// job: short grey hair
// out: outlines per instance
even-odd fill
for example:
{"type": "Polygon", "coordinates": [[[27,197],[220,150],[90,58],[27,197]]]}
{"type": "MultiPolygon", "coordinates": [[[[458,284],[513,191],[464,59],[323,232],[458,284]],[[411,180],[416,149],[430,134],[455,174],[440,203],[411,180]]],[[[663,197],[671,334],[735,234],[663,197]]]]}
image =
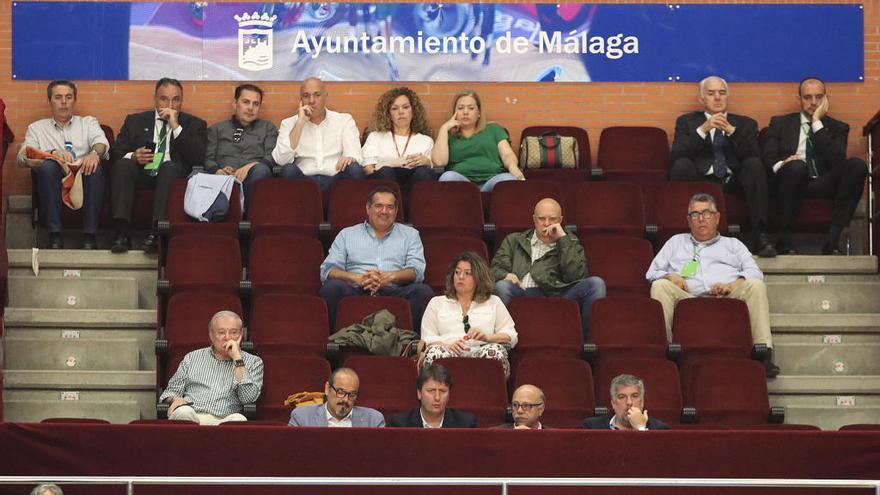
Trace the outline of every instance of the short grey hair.
{"type": "Polygon", "coordinates": [[[209,331],[213,331],[215,327],[218,320],[228,318],[233,318],[238,322],[238,326],[242,328],[243,324],[241,317],[236,313],[232,311],[226,310],[221,310],[213,315],[209,323],[209,331]]]}
{"type": "Polygon", "coordinates": [[[714,197],[710,194],[706,193],[697,193],[692,196],[689,201],[688,206],[688,210],[695,202],[701,202],[710,203],[713,210],[718,211],[717,204],[714,197]]]}
{"type": "Polygon", "coordinates": [[[618,388],[629,386],[636,386],[639,390],[640,395],[644,398],[645,392],[644,382],[641,378],[628,374],[621,374],[612,379],[610,387],[610,394],[612,399],[614,399],[618,388]]]}
{"type": "Polygon", "coordinates": [[[60,487],[54,484],[42,484],[35,487],[30,493],[30,495],[43,495],[45,491],[49,491],[53,495],[64,495],[60,487]]]}
{"type": "Polygon", "coordinates": [[[705,87],[708,82],[712,80],[719,80],[724,86],[725,92],[726,90],[729,96],[730,92],[728,85],[725,79],[721,78],[722,77],[712,75],[707,77],[703,79],[699,82],[699,93],[700,97],[705,96],[705,87]]]}

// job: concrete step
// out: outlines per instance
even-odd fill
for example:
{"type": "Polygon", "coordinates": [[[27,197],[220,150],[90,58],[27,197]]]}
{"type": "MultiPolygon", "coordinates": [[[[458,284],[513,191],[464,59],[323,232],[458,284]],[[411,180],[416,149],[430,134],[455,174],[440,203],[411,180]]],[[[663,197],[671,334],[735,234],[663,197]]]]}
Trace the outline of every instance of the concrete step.
{"type": "Polygon", "coordinates": [[[805,394],[771,394],[770,397],[772,405],[800,406],[817,407],[839,407],[843,408],[852,407],[880,407],[880,395],[860,394],[841,394],[837,395],[827,394],[819,394],[815,395],[805,394]]]}
{"type": "Polygon", "coordinates": [[[6,335],[4,345],[4,366],[5,370],[106,371],[139,371],[139,352],[138,341],[132,338],[124,339],[88,339],[21,337],[6,335]]]}
{"type": "Polygon", "coordinates": [[[776,378],[768,380],[768,390],[771,395],[799,394],[814,395],[862,395],[867,394],[880,395],[880,375],[847,376],[801,375],[792,375],[782,374],[776,378]]]}
{"type": "Polygon", "coordinates": [[[135,278],[95,278],[91,279],[11,276],[9,280],[9,307],[87,309],[138,309],[138,286],[135,278]]]}
{"type": "Polygon", "coordinates": [[[156,371],[63,371],[41,370],[6,370],[3,377],[4,389],[40,389],[63,390],[155,390],[156,384],[156,371]]]}
{"type": "Polygon", "coordinates": [[[819,335],[831,333],[836,334],[855,334],[876,335],[880,334],[880,314],[870,313],[828,314],[812,313],[771,313],[770,318],[774,338],[780,334],[802,334],[819,335]]]}
{"type": "Polygon", "coordinates": [[[152,309],[77,309],[26,308],[9,307],[5,313],[4,319],[6,328],[23,327],[50,328],[95,329],[150,329],[155,330],[157,317],[156,311],[152,309]]]}
{"type": "Polygon", "coordinates": [[[877,256],[821,256],[801,255],[795,256],[785,255],[772,258],[756,258],[757,263],[765,274],[785,274],[802,273],[817,274],[850,273],[876,274],[878,270],[877,256]]]}
{"type": "Polygon", "coordinates": [[[141,418],[141,411],[137,401],[102,401],[62,400],[52,401],[30,400],[5,400],[3,405],[4,409],[4,419],[9,422],[38,422],[44,419],[57,417],[74,418],[85,418],[104,419],[112,423],[125,424],[132,420],[141,418]]]}
{"type": "Polygon", "coordinates": [[[771,313],[876,313],[880,312],[880,284],[873,282],[862,283],[858,282],[831,284],[775,283],[768,283],[768,295],[771,313]]]}
{"type": "Polygon", "coordinates": [[[803,283],[811,285],[831,284],[835,284],[855,282],[875,282],[880,283],[880,274],[873,273],[869,274],[850,273],[840,274],[808,273],[800,273],[798,274],[765,274],[765,281],[768,283],[803,283]]]}
{"type": "Polygon", "coordinates": [[[876,407],[832,407],[810,406],[785,406],[785,423],[792,424],[805,424],[817,426],[826,431],[836,431],[842,426],[850,424],[876,423],[880,422],[880,406],[876,407]]]}
{"type": "MultiPolygon", "coordinates": [[[[9,389],[4,392],[4,403],[14,402],[39,403],[50,412],[33,411],[23,420],[36,421],[48,417],[57,417],[68,416],[79,406],[76,404],[105,403],[132,403],[136,405],[135,411],[126,410],[125,416],[110,420],[114,422],[126,423],[134,419],[156,419],[156,393],[154,389],[144,391],[132,390],[90,390],[78,389],[56,390],[34,389],[9,389]]],[[[8,416],[4,416],[8,421],[12,421],[8,416]]],[[[87,417],[84,414],[76,417],[87,417]]]]}
{"type": "Polygon", "coordinates": [[[783,343],[776,341],[774,349],[774,360],[779,365],[786,377],[793,375],[825,375],[834,376],[845,375],[849,376],[874,375],[880,375],[880,348],[880,344],[813,344],[783,343]]]}

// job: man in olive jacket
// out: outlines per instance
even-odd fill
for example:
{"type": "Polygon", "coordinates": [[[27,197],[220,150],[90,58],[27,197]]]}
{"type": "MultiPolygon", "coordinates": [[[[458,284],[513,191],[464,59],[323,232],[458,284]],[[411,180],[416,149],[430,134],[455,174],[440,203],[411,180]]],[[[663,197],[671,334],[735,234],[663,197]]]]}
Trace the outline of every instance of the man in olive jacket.
{"type": "Polygon", "coordinates": [[[562,209],[558,202],[550,198],[539,200],[534,210],[533,220],[535,227],[524,232],[510,234],[505,238],[492,261],[492,272],[496,282],[496,294],[507,307],[513,298],[525,296],[535,297],[548,296],[559,296],[577,301],[581,308],[583,336],[586,341],[589,325],[590,310],[594,301],[606,296],[605,282],[597,276],[587,277],[586,262],[583,248],[575,235],[563,227],[562,209]]]}

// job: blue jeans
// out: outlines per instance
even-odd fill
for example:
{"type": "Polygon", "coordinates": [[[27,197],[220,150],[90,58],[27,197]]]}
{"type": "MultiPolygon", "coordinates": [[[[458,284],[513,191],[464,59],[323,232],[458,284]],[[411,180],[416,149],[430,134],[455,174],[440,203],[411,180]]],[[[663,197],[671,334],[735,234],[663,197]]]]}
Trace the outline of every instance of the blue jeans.
{"type": "MultiPolygon", "coordinates": [[[[62,233],[62,223],[61,219],[63,204],[61,196],[61,184],[64,174],[62,167],[55,160],[45,159],[34,171],[40,198],[40,214],[44,219],[46,228],[53,233],[62,233]]],[[[83,174],[83,196],[82,215],[83,233],[96,234],[104,198],[105,182],[103,167],[100,163],[93,173],[87,176],[83,174]]]]}
{"type": "Polygon", "coordinates": [[[254,183],[260,180],[273,177],[272,167],[263,162],[258,162],[249,170],[242,184],[242,191],[244,195],[245,213],[249,210],[249,206],[251,197],[251,193],[254,183]]]}
{"type": "Polygon", "coordinates": [[[362,166],[356,163],[349,164],[343,171],[331,176],[321,175],[306,176],[297,165],[291,163],[283,166],[281,170],[281,178],[292,178],[299,179],[308,178],[317,182],[322,190],[329,190],[335,181],[339,179],[364,179],[366,176],[362,166]]]}
{"type": "MultiPolygon", "coordinates": [[[[561,297],[575,300],[581,306],[582,330],[585,343],[588,336],[591,306],[596,300],[606,297],[606,288],[605,283],[600,277],[592,276],[578,282],[567,290],[561,297]]],[[[544,297],[545,293],[539,287],[524,289],[507,280],[502,279],[496,282],[495,293],[505,305],[509,306],[510,301],[517,297],[544,297]]]]}
{"type": "MultiPolygon", "coordinates": [[[[480,192],[491,192],[497,183],[505,181],[517,180],[516,177],[509,173],[502,173],[494,176],[480,186],[480,192]]],[[[440,176],[439,181],[456,181],[471,182],[463,175],[454,171],[446,171],[440,176]]]]}

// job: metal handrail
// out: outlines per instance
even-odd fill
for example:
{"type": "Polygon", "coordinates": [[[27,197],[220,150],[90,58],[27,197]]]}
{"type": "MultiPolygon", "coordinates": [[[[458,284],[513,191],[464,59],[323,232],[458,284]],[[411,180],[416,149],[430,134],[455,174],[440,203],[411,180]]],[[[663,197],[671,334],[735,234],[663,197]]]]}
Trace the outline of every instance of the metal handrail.
{"type": "Polygon", "coordinates": [[[872,488],[880,495],[880,480],[799,479],[723,478],[540,478],[494,477],[477,478],[469,477],[239,477],[184,477],[92,476],[85,477],[69,476],[0,476],[0,484],[50,483],[63,484],[93,484],[126,485],[128,495],[134,495],[134,485],[298,485],[303,486],[358,485],[371,486],[394,485],[421,486],[498,486],[505,495],[509,486],[610,486],[671,487],[675,486],[694,487],[782,487],[815,488],[848,488],[859,489],[872,488]]]}

